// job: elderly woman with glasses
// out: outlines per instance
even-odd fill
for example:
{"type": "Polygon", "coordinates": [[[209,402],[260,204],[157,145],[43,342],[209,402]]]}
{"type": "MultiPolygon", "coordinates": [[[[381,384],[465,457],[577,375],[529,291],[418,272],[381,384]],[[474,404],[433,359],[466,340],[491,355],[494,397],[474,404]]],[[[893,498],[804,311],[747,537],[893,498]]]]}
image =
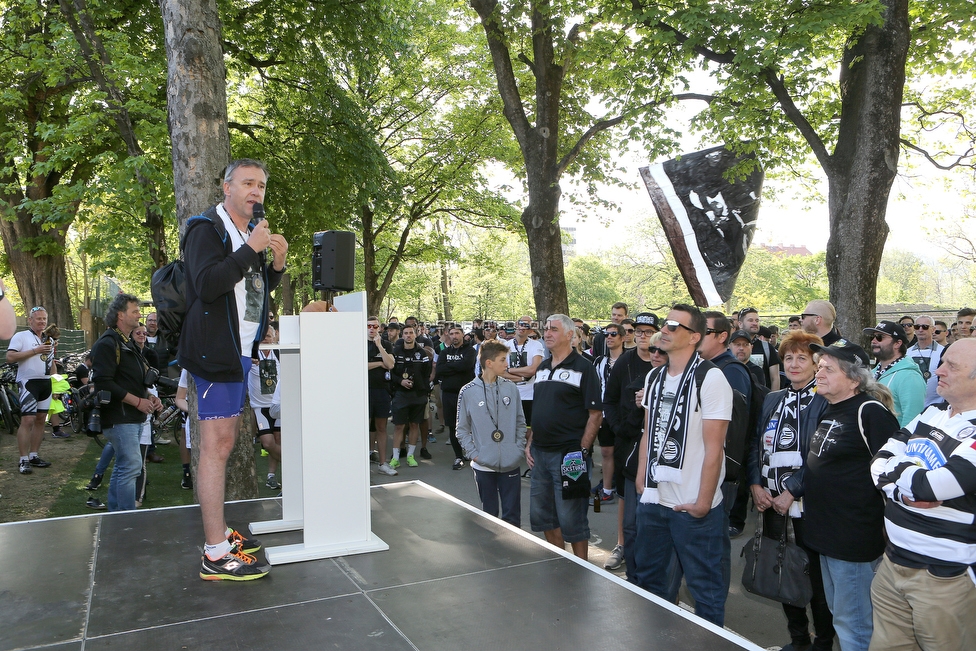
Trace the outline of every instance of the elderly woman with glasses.
{"type": "MultiPolygon", "coordinates": [[[[816,393],[828,403],[810,440],[803,475],[803,543],[819,555],[826,600],[833,617],[833,625],[843,651],[867,651],[872,633],[871,583],[885,545],[882,494],[876,490],[870,474],[870,461],[898,428],[898,422],[891,410],[893,405],[889,390],[875,381],[869,369],[869,359],[863,348],[842,339],[827,347],[811,343],[810,348],[820,354],[816,376],[816,393]]],[[[780,495],[772,500],[772,507],[781,515],[790,514],[790,500],[780,495]]]]}
{"type": "MultiPolygon", "coordinates": [[[[815,378],[817,367],[812,346],[824,343],[818,336],[799,330],[790,330],[781,343],[778,351],[789,384],[786,388],[769,394],[765,399],[755,437],[750,448],[747,466],[748,479],[754,502],[762,517],[763,537],[779,541],[790,517],[797,544],[806,550],[810,560],[810,575],[813,591],[811,603],[815,636],[812,646],[816,651],[827,651],[832,648],[835,633],[824,590],[818,553],[806,547],[803,511],[805,460],[813,436],[828,405],[827,399],[817,393],[815,378]]],[[[812,647],[806,607],[782,604],[792,642],[783,648],[789,651],[805,650],[812,647]]]]}

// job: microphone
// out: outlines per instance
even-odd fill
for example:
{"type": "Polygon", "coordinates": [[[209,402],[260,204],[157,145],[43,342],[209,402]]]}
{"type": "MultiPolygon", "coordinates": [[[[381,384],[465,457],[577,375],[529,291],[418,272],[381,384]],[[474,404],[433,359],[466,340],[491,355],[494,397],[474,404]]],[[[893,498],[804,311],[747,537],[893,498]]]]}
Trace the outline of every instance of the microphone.
{"type": "Polygon", "coordinates": [[[252,226],[256,226],[260,222],[265,220],[265,214],[264,207],[262,203],[254,203],[252,209],[252,218],[250,222],[252,226]]]}

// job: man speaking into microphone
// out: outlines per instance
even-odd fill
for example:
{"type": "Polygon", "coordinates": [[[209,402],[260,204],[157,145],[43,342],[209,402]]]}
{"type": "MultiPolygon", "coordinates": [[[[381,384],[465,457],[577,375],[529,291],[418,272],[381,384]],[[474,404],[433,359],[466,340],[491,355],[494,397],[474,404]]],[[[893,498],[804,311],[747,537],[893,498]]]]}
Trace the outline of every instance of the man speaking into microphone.
{"type": "Polygon", "coordinates": [[[200,435],[198,474],[194,481],[202,513],[205,545],[200,576],[206,580],[251,580],[265,576],[271,568],[254,557],[261,544],[228,527],[224,517],[226,463],[235,443],[252,357],[256,357],[256,347],[266,334],[270,290],[277,286],[285,269],[288,244],[282,235],[272,233],[264,217],[263,204],[268,175],[264,164],[258,160],[242,159],[231,162],[226,169],[223,183],[224,201],[187,221],[183,244],[186,281],[186,313],[179,342],[178,361],[193,376],[197,392],[200,435]]]}

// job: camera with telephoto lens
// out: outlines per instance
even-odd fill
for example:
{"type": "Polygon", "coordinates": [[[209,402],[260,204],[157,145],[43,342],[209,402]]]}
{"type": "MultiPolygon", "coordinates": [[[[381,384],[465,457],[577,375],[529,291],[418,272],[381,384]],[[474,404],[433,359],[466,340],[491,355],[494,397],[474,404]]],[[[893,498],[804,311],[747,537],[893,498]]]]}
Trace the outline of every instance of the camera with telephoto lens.
{"type": "Polygon", "coordinates": [[[89,417],[87,429],[92,432],[102,432],[100,408],[103,405],[109,404],[111,400],[111,392],[107,390],[103,390],[95,393],[96,401],[89,417]]]}
{"type": "Polygon", "coordinates": [[[159,379],[160,373],[156,368],[152,367],[148,367],[144,375],[144,386],[151,387],[155,385],[159,379]]]}

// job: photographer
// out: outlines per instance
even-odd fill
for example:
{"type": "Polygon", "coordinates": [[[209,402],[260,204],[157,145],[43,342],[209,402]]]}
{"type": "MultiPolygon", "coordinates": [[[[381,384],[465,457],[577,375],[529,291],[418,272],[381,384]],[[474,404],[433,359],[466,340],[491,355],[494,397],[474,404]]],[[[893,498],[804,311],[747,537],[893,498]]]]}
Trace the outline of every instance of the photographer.
{"type": "Polygon", "coordinates": [[[162,407],[159,399],[149,394],[147,387],[155,383],[156,377],[149,377],[149,366],[130,338],[132,331],[138,326],[141,317],[138,300],[134,295],[118,294],[109,306],[105,318],[108,328],[96,342],[91,351],[93,363],[93,381],[97,391],[107,391],[111,396],[109,402],[101,405],[102,432],[115,449],[116,459],[108,489],[108,507],[110,511],[134,510],[136,497],[136,480],[141,471],[140,436],[146,416],[162,407]]]}

